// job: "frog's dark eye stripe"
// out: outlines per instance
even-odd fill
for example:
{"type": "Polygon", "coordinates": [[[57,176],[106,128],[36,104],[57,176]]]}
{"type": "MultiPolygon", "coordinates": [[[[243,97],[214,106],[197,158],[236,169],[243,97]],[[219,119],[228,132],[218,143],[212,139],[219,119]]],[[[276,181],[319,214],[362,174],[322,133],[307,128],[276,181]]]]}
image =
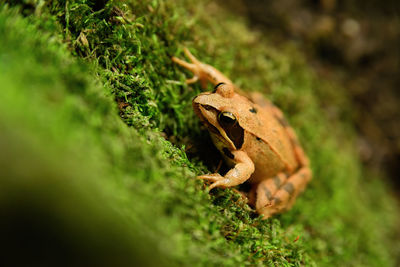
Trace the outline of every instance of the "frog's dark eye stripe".
{"type": "Polygon", "coordinates": [[[230,152],[228,148],[224,147],[226,148],[223,148],[223,152],[228,158],[233,159],[234,159],[234,155],[230,152]]]}
{"type": "Polygon", "coordinates": [[[219,123],[226,133],[228,137],[234,144],[236,148],[236,149],[240,149],[243,143],[244,139],[244,130],[240,126],[235,115],[230,112],[224,111],[225,112],[221,112],[218,116],[218,121],[219,123]]]}
{"type": "Polygon", "coordinates": [[[225,84],[226,83],[221,82],[217,84],[214,88],[213,93],[215,93],[217,91],[218,87],[225,84]]]}

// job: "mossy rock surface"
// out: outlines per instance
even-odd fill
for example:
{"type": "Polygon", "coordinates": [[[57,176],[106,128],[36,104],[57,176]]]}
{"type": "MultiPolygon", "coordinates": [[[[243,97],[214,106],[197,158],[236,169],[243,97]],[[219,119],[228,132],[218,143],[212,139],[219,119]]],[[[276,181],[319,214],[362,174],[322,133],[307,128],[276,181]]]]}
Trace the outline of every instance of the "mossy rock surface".
{"type": "Polygon", "coordinates": [[[7,255],[3,260],[6,264],[34,262],[51,265],[58,263],[104,266],[158,265],[231,266],[261,265],[274,266],[395,266],[399,248],[395,237],[399,214],[394,200],[388,192],[380,177],[363,169],[356,152],[356,139],[351,120],[351,106],[340,86],[319,80],[294,44],[290,43],[274,46],[269,38],[247,28],[245,21],[211,1],[176,0],[172,1],[26,1],[0,1],[0,168],[2,172],[0,183],[0,208],[7,255]],[[234,190],[215,190],[209,194],[201,181],[195,179],[196,175],[210,171],[218,165],[219,156],[191,109],[191,99],[201,91],[199,85],[187,85],[183,82],[190,74],[171,63],[171,56],[183,57],[182,48],[187,46],[197,57],[221,70],[244,90],[259,90],[281,108],[297,133],[312,163],[314,178],[290,212],[262,221],[234,190]],[[215,154],[215,158],[208,160],[206,154],[215,154]]]}

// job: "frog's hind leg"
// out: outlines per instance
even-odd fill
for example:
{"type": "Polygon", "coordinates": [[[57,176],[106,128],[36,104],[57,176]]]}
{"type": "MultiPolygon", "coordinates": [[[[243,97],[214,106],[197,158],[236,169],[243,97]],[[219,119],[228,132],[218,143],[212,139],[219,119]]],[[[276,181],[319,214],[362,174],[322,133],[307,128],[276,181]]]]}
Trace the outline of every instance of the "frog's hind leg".
{"type": "Polygon", "coordinates": [[[259,183],[256,189],[256,196],[255,207],[258,213],[264,215],[263,219],[266,219],[275,214],[280,213],[291,208],[297,197],[304,189],[311,178],[311,170],[307,167],[303,167],[289,177],[285,173],[281,173],[274,177],[266,180],[259,183]]]}
{"type": "Polygon", "coordinates": [[[285,210],[290,209],[299,193],[303,191],[308,182],[311,180],[312,174],[309,165],[309,161],[302,148],[294,131],[290,126],[283,114],[282,111],[273,104],[260,93],[256,92],[250,94],[251,101],[269,112],[273,113],[276,118],[284,128],[286,133],[290,139],[295,156],[298,163],[298,170],[288,177],[285,173],[281,173],[274,177],[261,182],[256,189],[256,202],[255,207],[259,214],[264,214],[264,218],[268,218],[274,214],[279,213],[285,210]]]}
{"type": "MultiPolygon", "coordinates": [[[[187,48],[184,48],[184,52],[186,56],[190,59],[191,63],[187,62],[176,57],[172,57],[172,61],[192,72],[196,76],[193,76],[198,78],[199,77],[195,74],[198,74],[199,71],[198,71],[202,63],[193,56],[187,48]]],[[[197,81],[188,82],[187,80],[187,83],[192,83],[197,81]]]]}
{"type": "Polygon", "coordinates": [[[215,68],[207,64],[200,62],[197,58],[193,56],[187,48],[184,48],[184,52],[186,56],[190,59],[191,63],[187,62],[175,57],[171,57],[173,61],[178,64],[192,72],[194,76],[185,82],[189,84],[194,83],[199,80],[203,89],[207,88],[207,82],[211,83],[215,86],[221,83],[232,84],[232,81],[215,68]]]}

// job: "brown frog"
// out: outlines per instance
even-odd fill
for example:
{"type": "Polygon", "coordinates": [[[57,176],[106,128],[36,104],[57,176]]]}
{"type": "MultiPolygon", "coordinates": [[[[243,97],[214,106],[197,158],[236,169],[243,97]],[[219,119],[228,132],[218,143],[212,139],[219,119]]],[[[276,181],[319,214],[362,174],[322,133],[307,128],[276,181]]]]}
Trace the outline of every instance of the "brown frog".
{"type": "Polygon", "coordinates": [[[280,110],[259,93],[248,94],[235,87],[231,81],[215,68],[199,61],[185,47],[184,52],[191,61],[191,64],[173,56],[173,61],[194,73],[193,78],[186,80],[187,84],[199,81],[204,89],[210,81],[215,87],[213,92],[204,92],[194,98],[192,103],[195,112],[209,131],[214,143],[231,169],[223,176],[217,173],[202,175],[197,178],[212,182],[208,189],[217,187],[224,188],[233,187],[248,181],[251,186],[248,196],[249,203],[265,219],[289,209],[293,205],[298,194],[304,190],[312,175],[309,165],[309,161],[299,143],[295,133],[286,120],[280,110]]]}

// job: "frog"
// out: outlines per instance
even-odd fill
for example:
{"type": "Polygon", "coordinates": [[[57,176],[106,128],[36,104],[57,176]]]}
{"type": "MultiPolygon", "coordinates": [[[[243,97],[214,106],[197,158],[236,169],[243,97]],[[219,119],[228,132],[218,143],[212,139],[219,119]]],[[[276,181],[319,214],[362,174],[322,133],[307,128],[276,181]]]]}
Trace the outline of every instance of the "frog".
{"type": "Polygon", "coordinates": [[[203,92],[193,98],[192,102],[193,110],[208,131],[215,146],[221,154],[229,169],[223,176],[217,172],[198,176],[198,178],[210,183],[208,190],[215,188],[230,188],[246,183],[250,185],[250,191],[241,193],[247,198],[247,202],[264,220],[291,209],[297,198],[307,185],[312,177],[310,162],[301,145],[294,130],[285,118],[283,112],[259,92],[248,93],[235,86],[233,82],[221,72],[212,66],[198,60],[188,49],[184,48],[184,53],[190,62],[172,56],[172,61],[193,73],[193,77],[186,80],[186,84],[200,83],[202,88],[206,90],[208,83],[212,84],[215,89],[211,92],[203,92]]]}

